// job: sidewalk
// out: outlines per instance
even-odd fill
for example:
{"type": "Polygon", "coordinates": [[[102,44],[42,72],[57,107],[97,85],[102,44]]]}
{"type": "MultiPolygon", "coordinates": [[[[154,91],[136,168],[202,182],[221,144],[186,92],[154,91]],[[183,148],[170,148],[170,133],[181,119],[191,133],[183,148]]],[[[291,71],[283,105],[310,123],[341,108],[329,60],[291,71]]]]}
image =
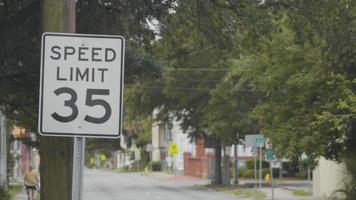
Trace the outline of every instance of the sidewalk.
{"type": "MultiPolygon", "coordinates": [[[[27,197],[26,192],[24,189],[22,190],[13,198],[10,200],[27,200],[27,197]]],[[[39,199],[35,197],[35,199],[33,200],[39,200],[39,199]]]]}
{"type": "MultiPolygon", "coordinates": [[[[326,200],[318,197],[310,196],[298,196],[293,194],[293,191],[301,189],[307,191],[308,185],[308,181],[296,180],[289,180],[285,181],[279,181],[278,187],[274,189],[274,194],[275,200],[326,200]]],[[[161,172],[156,172],[152,173],[145,174],[147,175],[164,180],[171,181],[181,182],[182,181],[189,182],[195,185],[205,186],[209,184],[209,180],[186,176],[180,176],[174,177],[174,175],[161,172]]],[[[272,194],[271,189],[269,185],[257,190],[263,192],[266,196],[263,200],[272,200],[272,194]]],[[[245,188],[249,190],[254,190],[253,186],[254,184],[254,180],[242,179],[240,182],[242,188],[247,185],[252,185],[252,188],[245,188]]]]}
{"type": "Polygon", "coordinates": [[[14,198],[11,199],[14,200],[27,200],[27,196],[25,190],[24,189],[22,190],[17,194],[16,194],[14,198]]]}
{"type": "MultiPolygon", "coordinates": [[[[293,191],[285,188],[275,188],[274,190],[274,194],[275,200],[325,200],[325,199],[312,196],[297,196],[293,194],[293,191]]],[[[272,195],[271,188],[267,187],[263,188],[258,190],[261,191],[265,193],[266,197],[265,199],[267,200],[272,199],[272,195]]]]}

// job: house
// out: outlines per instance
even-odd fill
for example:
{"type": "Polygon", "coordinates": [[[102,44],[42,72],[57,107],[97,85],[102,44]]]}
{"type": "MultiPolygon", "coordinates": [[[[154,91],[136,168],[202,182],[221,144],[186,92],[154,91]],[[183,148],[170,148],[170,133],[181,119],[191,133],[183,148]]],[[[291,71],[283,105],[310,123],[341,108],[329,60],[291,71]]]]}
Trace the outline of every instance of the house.
{"type": "Polygon", "coordinates": [[[169,124],[166,122],[155,122],[152,127],[152,143],[153,147],[152,156],[152,161],[161,161],[163,168],[171,167],[179,171],[179,172],[183,172],[184,168],[184,152],[190,152],[195,155],[195,144],[191,142],[191,140],[188,136],[188,134],[184,133],[180,127],[179,122],[173,120],[173,124],[169,124]],[[178,154],[174,156],[169,155],[168,149],[171,144],[176,144],[179,150],[178,154]]]}
{"type": "Polygon", "coordinates": [[[138,149],[133,141],[127,141],[132,139],[126,136],[122,135],[120,138],[120,144],[121,150],[114,152],[114,167],[118,169],[125,167],[130,167],[133,163],[136,160],[133,157],[132,153],[139,150],[138,149]],[[128,143],[132,144],[129,147],[128,143]]]}
{"type": "MultiPolygon", "coordinates": [[[[168,124],[168,122],[156,121],[152,127],[152,147],[153,145],[152,158],[153,161],[161,161],[161,165],[163,169],[170,167],[178,170],[181,174],[203,178],[211,178],[214,170],[214,150],[203,137],[195,139],[189,138],[188,134],[184,132],[180,126],[180,121],[174,120],[168,124]],[[168,149],[171,144],[177,144],[180,152],[175,156],[169,156],[168,149]]],[[[241,161],[239,165],[243,166],[246,160],[253,158],[252,148],[246,147],[246,148],[242,145],[238,145],[238,156],[241,161]]],[[[156,109],[153,114],[154,118],[158,114],[156,109]]],[[[232,147],[230,154],[232,156],[235,154],[232,147]]]]}
{"type": "Polygon", "coordinates": [[[17,182],[21,182],[23,178],[23,173],[24,175],[25,171],[29,169],[29,166],[31,166],[38,171],[39,171],[40,159],[40,157],[38,149],[29,146],[25,144],[19,140],[17,139],[24,138],[30,138],[35,141],[35,134],[23,128],[18,127],[14,127],[12,131],[12,136],[15,140],[13,142],[10,147],[10,153],[13,155],[14,159],[13,172],[10,177],[13,181],[17,182]]]}

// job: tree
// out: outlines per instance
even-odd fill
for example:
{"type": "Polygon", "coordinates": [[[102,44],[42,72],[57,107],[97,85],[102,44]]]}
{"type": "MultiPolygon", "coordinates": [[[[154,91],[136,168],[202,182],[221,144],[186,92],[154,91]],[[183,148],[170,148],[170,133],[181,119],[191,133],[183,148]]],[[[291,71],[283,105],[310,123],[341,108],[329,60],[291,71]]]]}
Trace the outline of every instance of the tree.
{"type": "MultiPolygon", "coordinates": [[[[37,121],[37,111],[39,75],[41,19],[41,2],[37,0],[14,1],[0,0],[0,7],[1,11],[0,15],[1,33],[0,41],[2,48],[0,54],[0,80],[1,84],[0,89],[1,93],[0,104],[5,107],[6,115],[17,124],[36,133],[37,121]]],[[[172,1],[104,1],[84,0],[77,3],[77,32],[84,33],[119,34],[124,35],[128,40],[127,46],[133,51],[128,51],[128,61],[125,72],[129,74],[124,82],[134,81],[133,77],[151,76],[150,71],[141,66],[147,66],[147,59],[136,53],[148,48],[150,43],[154,38],[153,31],[147,26],[147,21],[163,16],[171,6],[172,1]],[[137,62],[136,57],[145,62],[137,62]]],[[[42,198],[54,200],[58,198],[63,199],[70,199],[71,177],[70,159],[72,143],[63,139],[41,138],[41,157],[46,169],[42,168],[42,198]],[[46,153],[50,149],[56,150],[46,153]],[[56,173],[58,178],[53,178],[56,173]]],[[[59,23],[61,18],[65,17],[61,11],[57,12],[54,7],[45,7],[47,14],[53,11],[51,17],[56,17],[59,23]]],[[[44,26],[45,30],[61,31],[53,27],[59,24],[54,23],[48,26],[44,26]]],[[[53,5],[62,6],[61,2],[53,2],[53,5]]],[[[44,21],[48,20],[45,16],[44,21]]]]}

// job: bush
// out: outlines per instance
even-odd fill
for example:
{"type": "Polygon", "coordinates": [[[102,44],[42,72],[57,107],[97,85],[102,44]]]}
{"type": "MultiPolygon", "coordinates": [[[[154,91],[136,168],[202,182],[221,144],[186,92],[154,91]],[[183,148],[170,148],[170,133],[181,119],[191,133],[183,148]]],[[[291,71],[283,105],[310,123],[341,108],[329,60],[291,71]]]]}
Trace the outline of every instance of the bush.
{"type": "Polygon", "coordinates": [[[10,200],[10,197],[6,190],[2,187],[0,187],[0,199],[3,200],[10,200]]]}
{"type": "MultiPolygon", "coordinates": [[[[238,175],[239,177],[243,177],[243,175],[246,171],[247,170],[249,169],[243,168],[239,168],[238,171],[238,175]]],[[[232,178],[234,174],[234,169],[232,168],[230,168],[230,173],[232,178]]]]}
{"type": "MultiPolygon", "coordinates": [[[[254,169],[254,160],[252,159],[248,160],[246,162],[246,168],[249,169],[254,169]]],[[[269,168],[269,162],[268,162],[264,160],[262,160],[262,166],[263,170],[265,168],[269,168]]],[[[257,168],[259,168],[259,159],[256,160],[257,168]]]]}
{"type": "Polygon", "coordinates": [[[159,161],[151,161],[150,163],[152,171],[161,171],[161,162],[159,161]]]}
{"type": "Polygon", "coordinates": [[[296,177],[306,179],[308,177],[308,173],[307,170],[303,169],[299,169],[301,170],[295,174],[296,177]]]}
{"type": "Polygon", "coordinates": [[[124,166],[120,168],[119,171],[122,172],[129,172],[129,166],[124,166]]]}
{"type": "MultiPolygon", "coordinates": [[[[254,178],[254,169],[242,169],[241,171],[240,169],[239,175],[240,177],[247,178],[254,178]]],[[[270,170],[268,169],[262,169],[262,176],[263,178],[268,174],[270,173],[270,170]]],[[[259,177],[259,171],[257,171],[257,177],[259,177]]]]}

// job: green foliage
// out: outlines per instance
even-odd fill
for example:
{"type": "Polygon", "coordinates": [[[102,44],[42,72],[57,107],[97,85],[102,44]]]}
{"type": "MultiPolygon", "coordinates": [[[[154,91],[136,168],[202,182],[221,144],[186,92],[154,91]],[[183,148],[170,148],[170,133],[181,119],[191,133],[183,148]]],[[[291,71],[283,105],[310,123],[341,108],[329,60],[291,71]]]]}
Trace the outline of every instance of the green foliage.
{"type": "Polygon", "coordinates": [[[309,196],[313,195],[309,193],[304,190],[300,189],[300,190],[293,191],[293,194],[297,196],[309,196]]]}
{"type": "Polygon", "coordinates": [[[9,188],[9,193],[10,199],[14,198],[16,194],[17,194],[22,190],[23,186],[21,185],[10,185],[9,188]]]}
{"type": "Polygon", "coordinates": [[[2,187],[0,187],[0,199],[3,200],[10,200],[10,196],[6,190],[2,187]]]}
{"type": "Polygon", "coordinates": [[[161,171],[161,162],[159,161],[152,161],[150,162],[150,166],[152,170],[153,171],[161,171]]]}
{"type": "MultiPolygon", "coordinates": [[[[254,169],[254,160],[252,159],[250,159],[246,161],[246,168],[249,169],[254,169]]],[[[264,160],[262,160],[262,167],[263,169],[268,168],[269,168],[269,162],[264,160]]],[[[260,160],[258,159],[256,159],[257,168],[259,168],[259,164],[260,160]]]]}
{"type": "Polygon", "coordinates": [[[235,195],[242,198],[246,198],[256,200],[264,200],[266,196],[264,192],[258,191],[257,191],[254,189],[250,189],[242,188],[239,186],[221,186],[213,185],[209,185],[205,187],[207,187],[210,189],[212,189],[219,192],[225,192],[229,194],[235,195]]]}
{"type": "MultiPolygon", "coordinates": [[[[254,178],[254,169],[240,169],[239,172],[239,177],[248,178],[254,178]]],[[[268,174],[270,174],[270,169],[268,168],[263,168],[262,171],[262,176],[264,177],[268,174]]],[[[257,176],[259,176],[259,170],[257,170],[257,176]]]]}

